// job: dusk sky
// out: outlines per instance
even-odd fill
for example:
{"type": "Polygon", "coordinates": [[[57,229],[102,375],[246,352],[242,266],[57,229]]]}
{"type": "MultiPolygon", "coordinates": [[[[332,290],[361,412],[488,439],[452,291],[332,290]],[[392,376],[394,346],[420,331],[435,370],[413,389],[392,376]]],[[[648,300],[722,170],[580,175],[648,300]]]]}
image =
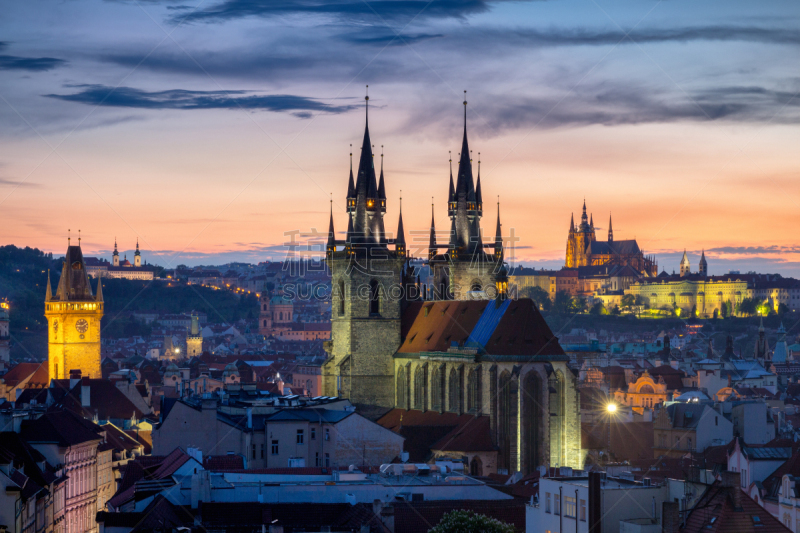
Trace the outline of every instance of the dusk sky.
{"type": "Polygon", "coordinates": [[[439,230],[447,230],[448,151],[461,149],[463,89],[467,90],[470,144],[476,164],[480,151],[485,233],[493,236],[498,194],[504,230],[518,236],[516,259],[530,266],[554,268],[562,266],[571,212],[578,218],[584,197],[602,239],[612,213],[615,239],[636,238],[645,252],[656,255],[660,269],[675,270],[685,247],[695,270],[703,248],[712,274],[753,270],[800,277],[800,93],[800,5],[797,1],[577,0],[530,1],[440,0],[31,0],[4,3],[0,29],[0,216],[4,243],[65,253],[67,229],[82,230],[84,254],[109,257],[115,237],[130,260],[137,237],[146,261],[166,266],[283,259],[288,232],[327,231],[331,192],[336,230],[346,230],[345,199],[351,142],[357,159],[364,126],[364,91],[369,84],[371,133],[376,155],[384,145],[388,228],[395,230],[401,189],[406,232],[419,231],[426,245],[432,195],[439,230]]]}

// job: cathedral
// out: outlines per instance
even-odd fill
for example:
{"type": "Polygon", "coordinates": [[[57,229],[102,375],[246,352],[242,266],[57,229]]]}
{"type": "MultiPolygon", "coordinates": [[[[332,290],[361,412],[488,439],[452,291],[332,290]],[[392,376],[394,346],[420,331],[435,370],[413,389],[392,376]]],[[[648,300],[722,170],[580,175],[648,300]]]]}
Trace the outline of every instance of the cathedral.
{"type": "Polygon", "coordinates": [[[100,337],[104,303],[101,283],[98,279],[97,293],[93,294],[79,240],[78,246],[68,246],[57,290],[53,295],[48,272],[45,302],[45,314],[48,324],[48,366],[50,379],[68,379],[72,370],[80,370],[84,377],[101,378],[101,348],[100,337]]]}
{"type": "Polygon", "coordinates": [[[653,256],[645,256],[635,239],[627,240],[614,240],[611,216],[609,216],[608,236],[606,241],[597,241],[593,217],[587,217],[586,204],[584,200],[580,224],[576,227],[573,216],[571,220],[566,249],[566,257],[565,268],[611,265],[630,266],[646,277],[654,277],[658,275],[658,267],[653,256]]]}
{"type": "Polygon", "coordinates": [[[357,172],[354,179],[352,159],[346,199],[348,226],[345,239],[337,241],[331,212],[326,254],[332,285],[332,340],[324,345],[330,356],[323,366],[323,395],[349,398],[353,403],[393,409],[409,421],[416,415],[432,416],[433,424],[457,416],[475,417],[477,430],[496,456],[496,470],[530,473],[539,465],[583,467],[580,446],[579,393],[565,353],[531,299],[509,300],[499,213],[494,243],[482,243],[480,222],[483,210],[480,177],[474,182],[467,135],[465,106],[463,138],[456,180],[450,177],[448,203],[451,232],[447,243],[438,244],[432,219],[428,258],[435,284],[431,291],[421,290],[418,273],[407,258],[402,212],[398,212],[397,231],[393,236],[385,230],[386,198],[383,162],[376,173],[367,118],[357,172]]]}

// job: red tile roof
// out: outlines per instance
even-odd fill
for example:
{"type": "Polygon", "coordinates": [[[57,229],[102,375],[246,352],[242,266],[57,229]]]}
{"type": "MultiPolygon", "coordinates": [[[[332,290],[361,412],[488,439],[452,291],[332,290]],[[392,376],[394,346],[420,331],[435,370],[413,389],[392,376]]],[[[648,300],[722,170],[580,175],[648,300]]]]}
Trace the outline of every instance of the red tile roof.
{"type": "MultiPolygon", "coordinates": [[[[443,352],[448,350],[453,342],[464,344],[475,329],[488,305],[497,305],[493,299],[481,301],[452,301],[418,302],[411,303],[404,313],[402,319],[402,335],[403,341],[398,353],[414,353],[438,351],[443,352]]],[[[484,347],[489,355],[505,355],[540,356],[566,355],[534,303],[529,298],[509,302],[508,307],[496,323],[487,326],[489,331],[480,332],[489,335],[484,347]]]]}
{"type": "Polygon", "coordinates": [[[741,491],[740,487],[725,487],[717,480],[707,491],[687,517],[686,525],[679,530],[683,532],[724,533],[732,532],[739,533],[783,533],[791,531],[765,509],[741,491]],[[731,491],[740,491],[741,509],[736,509],[732,500],[731,491]]]}

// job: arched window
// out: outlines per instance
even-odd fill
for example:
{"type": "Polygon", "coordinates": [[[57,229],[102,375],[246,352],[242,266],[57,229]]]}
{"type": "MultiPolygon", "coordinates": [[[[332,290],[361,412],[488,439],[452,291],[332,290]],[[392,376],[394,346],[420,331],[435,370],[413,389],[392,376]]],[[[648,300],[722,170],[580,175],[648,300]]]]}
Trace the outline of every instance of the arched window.
{"type": "Polygon", "coordinates": [[[459,374],[456,369],[452,368],[450,372],[448,386],[448,411],[456,413],[461,413],[461,408],[460,402],[461,396],[459,374]]]}
{"type": "Polygon", "coordinates": [[[343,316],[345,312],[345,287],[344,280],[340,279],[338,283],[338,295],[339,299],[338,312],[339,316],[343,316]]]}
{"type": "Polygon", "coordinates": [[[431,373],[430,383],[431,393],[431,410],[440,410],[442,406],[442,385],[441,380],[443,375],[438,366],[434,366],[431,373]]]}
{"type": "Polygon", "coordinates": [[[405,368],[401,366],[397,369],[396,385],[397,407],[400,408],[406,408],[406,381],[405,368]]]}
{"type": "Polygon", "coordinates": [[[414,380],[414,409],[422,411],[426,410],[425,402],[426,390],[426,374],[424,365],[419,365],[415,371],[414,380]]]}
{"type": "Polygon", "coordinates": [[[470,369],[468,376],[467,387],[467,410],[472,413],[479,412],[481,405],[481,397],[479,373],[480,369],[470,369]]]}
{"type": "Polygon", "coordinates": [[[640,389],[639,392],[643,394],[654,394],[654,390],[652,386],[648,384],[644,384],[640,389]]]}
{"type": "Polygon", "coordinates": [[[377,280],[374,279],[370,281],[370,294],[369,313],[373,315],[379,314],[380,310],[379,285],[377,280]]]}

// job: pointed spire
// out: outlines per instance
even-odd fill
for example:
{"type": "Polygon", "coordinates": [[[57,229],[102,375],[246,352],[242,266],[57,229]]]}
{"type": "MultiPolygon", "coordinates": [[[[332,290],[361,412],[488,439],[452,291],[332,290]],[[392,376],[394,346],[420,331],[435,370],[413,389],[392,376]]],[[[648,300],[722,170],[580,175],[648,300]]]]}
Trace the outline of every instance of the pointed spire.
{"type": "Polygon", "coordinates": [[[449,155],[450,177],[449,192],[448,203],[454,203],[457,201],[455,193],[455,190],[452,169],[452,153],[453,152],[449,151],[449,155]]]}
{"type": "Polygon", "coordinates": [[[571,213],[570,232],[570,233],[574,233],[575,231],[574,217],[574,213],[571,213]]]}
{"type": "Polygon", "coordinates": [[[97,289],[95,299],[98,302],[102,302],[104,301],[103,297],[102,284],[102,277],[98,276],[97,289]]]}
{"type": "Polygon", "coordinates": [[[482,213],[482,194],[480,172],[480,151],[478,154],[478,169],[476,187],[476,195],[477,209],[479,212],[479,214],[482,213]]]}
{"type": "Polygon", "coordinates": [[[494,252],[496,260],[501,261],[503,257],[503,240],[501,228],[500,213],[500,206],[499,197],[498,195],[497,208],[497,217],[496,230],[495,245],[494,252]]]}
{"type": "Polygon", "coordinates": [[[470,154],[467,137],[467,117],[466,112],[467,110],[466,91],[464,91],[465,95],[464,106],[464,126],[462,143],[455,192],[457,201],[464,200],[468,202],[475,202],[475,193],[470,154]]]}
{"type": "Polygon", "coordinates": [[[432,196],[432,205],[431,203],[432,213],[430,230],[429,253],[429,260],[437,255],[436,239],[435,232],[434,207],[433,198],[432,196]]]}
{"type": "Polygon", "coordinates": [[[594,228],[593,220],[593,216],[591,213],[590,216],[590,226],[593,230],[594,228]]]}
{"type": "Polygon", "coordinates": [[[402,192],[401,190],[400,203],[399,216],[397,234],[395,241],[396,245],[396,251],[400,254],[405,255],[405,242],[403,222],[402,213],[402,192]]]}
{"type": "Polygon", "coordinates": [[[581,223],[581,227],[585,227],[588,222],[587,212],[585,198],[584,199],[582,208],[581,223]]]}
{"type": "Polygon", "coordinates": [[[608,236],[608,242],[613,242],[613,235],[612,222],[611,213],[609,216],[608,236]]]}
{"type": "Polygon", "coordinates": [[[119,255],[118,250],[117,241],[115,236],[114,248],[114,249],[112,256],[117,256],[119,255]]]}
{"type": "Polygon", "coordinates": [[[380,176],[377,194],[379,199],[384,200],[386,199],[385,192],[384,176],[383,165],[384,156],[383,151],[383,145],[381,145],[381,161],[380,176]]]}
{"type": "Polygon", "coordinates": [[[352,144],[350,144],[350,170],[348,184],[347,197],[347,212],[351,212],[355,210],[356,193],[356,189],[354,180],[353,169],[353,161],[352,144]]]}
{"type": "Polygon", "coordinates": [[[334,224],[332,210],[332,197],[330,203],[330,216],[328,234],[327,249],[329,253],[335,251],[335,237],[334,224]]]}
{"type": "Polygon", "coordinates": [[[138,238],[137,236],[136,247],[136,249],[134,254],[135,256],[139,256],[142,254],[140,254],[138,238]]]}
{"type": "Polygon", "coordinates": [[[50,276],[50,271],[48,268],[47,275],[47,283],[46,290],[45,301],[48,302],[52,299],[52,292],[50,276]]]}

